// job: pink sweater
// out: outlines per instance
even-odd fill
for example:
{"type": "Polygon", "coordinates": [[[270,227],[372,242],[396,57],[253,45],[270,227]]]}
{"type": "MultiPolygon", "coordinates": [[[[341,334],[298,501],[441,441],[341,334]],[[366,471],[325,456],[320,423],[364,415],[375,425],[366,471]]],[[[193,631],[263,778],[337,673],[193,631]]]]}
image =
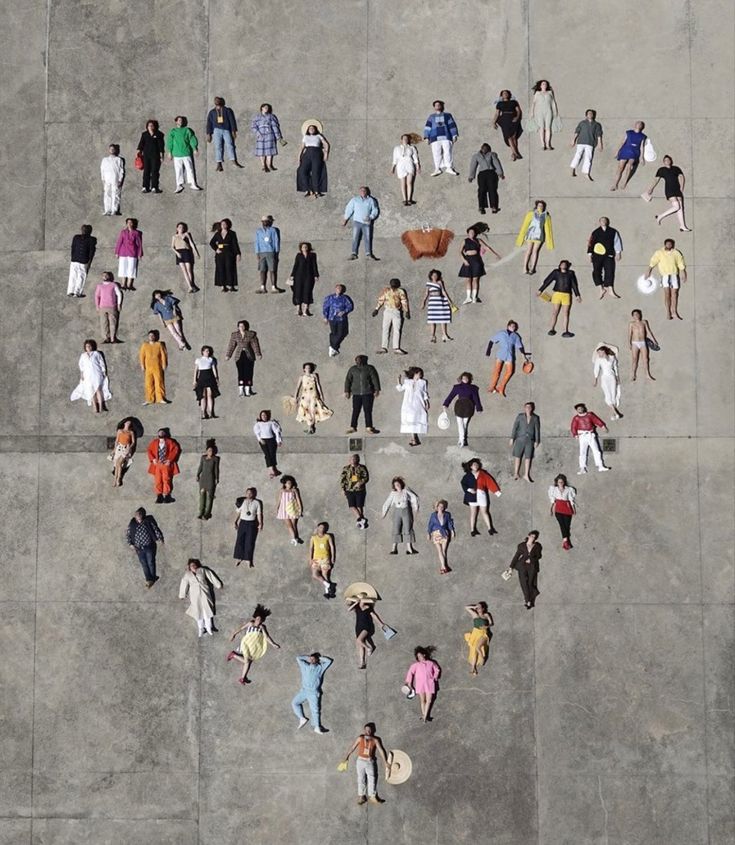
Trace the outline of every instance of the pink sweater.
{"type": "Polygon", "coordinates": [[[143,256],[143,245],[142,232],[139,230],[130,230],[126,228],[119,233],[116,243],[115,252],[116,257],[130,257],[139,258],[143,256]]]}
{"type": "Polygon", "coordinates": [[[114,282],[102,282],[97,285],[95,289],[95,305],[97,309],[106,308],[114,308],[119,309],[122,299],[122,293],[118,284],[114,282]]]}

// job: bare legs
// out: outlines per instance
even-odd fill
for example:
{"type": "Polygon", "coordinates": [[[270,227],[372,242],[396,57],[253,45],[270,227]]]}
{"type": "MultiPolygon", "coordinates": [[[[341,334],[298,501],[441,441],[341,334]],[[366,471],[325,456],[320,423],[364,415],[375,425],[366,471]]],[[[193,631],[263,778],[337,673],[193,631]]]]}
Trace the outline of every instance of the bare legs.
{"type": "Polygon", "coordinates": [[[666,313],[669,320],[676,318],[680,320],[683,319],[678,312],[678,306],[679,290],[674,288],[666,287],[664,289],[664,296],[666,313]]]}
{"type": "Polygon", "coordinates": [[[541,241],[529,241],[524,258],[524,272],[527,274],[535,274],[538,257],[541,245],[541,241]]]}
{"type": "MultiPolygon", "coordinates": [[[[442,334],[442,341],[445,342],[448,340],[454,340],[449,336],[447,328],[447,324],[443,323],[441,324],[442,334]]],[[[432,323],[430,326],[430,333],[431,335],[430,342],[436,343],[436,330],[437,324],[432,323]]]]}
{"type": "Polygon", "coordinates": [[[514,135],[508,138],[508,142],[510,147],[512,156],[512,160],[522,159],[522,156],[519,151],[518,146],[518,138],[514,135]]]}
{"type": "Polygon", "coordinates": [[[98,389],[93,395],[92,402],[94,413],[99,413],[107,410],[104,400],[103,394],[101,389],[98,389]]]}
{"type": "Polygon", "coordinates": [[[402,198],[405,206],[414,204],[413,197],[415,174],[410,174],[400,179],[402,198]]]}
{"type": "Polygon", "coordinates": [[[195,292],[200,289],[194,284],[193,265],[187,262],[179,265],[186,282],[187,282],[189,292],[195,292]]]}
{"type": "Polygon", "coordinates": [[[481,507],[477,505],[470,505],[470,522],[471,536],[478,536],[477,526],[478,514],[481,514],[486,527],[488,529],[488,533],[492,534],[497,533],[494,529],[492,522],[492,518],[487,505],[481,507]]]}
{"type": "Polygon", "coordinates": [[[431,693],[422,693],[417,693],[417,697],[419,698],[421,710],[421,719],[423,722],[427,722],[431,721],[430,713],[432,708],[435,697],[435,695],[431,693]]]}
{"type": "Polygon", "coordinates": [[[261,164],[263,172],[268,172],[272,170],[277,170],[273,165],[273,156],[260,156],[261,164]]]}
{"type": "Polygon", "coordinates": [[[552,130],[550,126],[539,129],[539,137],[542,143],[543,150],[552,150],[554,149],[551,145],[552,130]]]}
{"type": "Polygon", "coordinates": [[[467,279],[466,284],[466,297],[463,304],[468,304],[474,302],[480,303],[479,295],[480,277],[472,277],[467,279]]]}
{"type": "MultiPolygon", "coordinates": [[[[523,479],[533,483],[533,480],[530,475],[532,459],[526,458],[524,461],[524,474],[523,479]]],[[[520,477],[520,467],[522,458],[516,457],[514,460],[514,480],[518,480],[520,477]]]]}
{"type": "Polygon", "coordinates": [[[647,376],[651,380],[655,380],[650,371],[650,355],[648,347],[646,346],[641,349],[633,346],[631,350],[632,360],[632,365],[631,380],[635,381],[637,377],[637,371],[640,357],[642,357],[647,376]]]}
{"type": "Polygon", "coordinates": [[[288,532],[291,538],[291,543],[294,545],[300,544],[301,542],[298,532],[298,518],[286,518],[284,521],[288,532]]]}
{"type": "Polygon", "coordinates": [[[691,231],[686,225],[685,221],[683,203],[682,198],[676,197],[669,198],[670,205],[669,209],[659,215],[656,215],[656,219],[659,225],[661,224],[662,220],[671,215],[676,214],[680,230],[686,232],[691,231]]]}
{"type": "Polygon", "coordinates": [[[243,684],[251,683],[247,676],[252,665],[252,661],[250,658],[246,658],[237,654],[231,653],[231,658],[243,664],[243,669],[238,683],[243,684]]]}
{"type": "Polygon", "coordinates": [[[451,571],[451,569],[448,564],[447,556],[448,538],[444,538],[438,542],[434,542],[438,557],[441,574],[445,574],[451,571]]]}
{"type": "Polygon", "coordinates": [[[614,191],[619,188],[624,190],[626,187],[637,167],[637,162],[632,159],[618,161],[616,176],[610,190],[614,191]]]}
{"type": "Polygon", "coordinates": [[[214,412],[214,398],[211,387],[206,387],[201,401],[200,399],[201,419],[205,419],[216,418],[214,412]]]}
{"type": "Polygon", "coordinates": [[[175,320],[177,321],[167,323],[166,326],[169,331],[175,340],[180,350],[184,350],[189,348],[188,342],[186,341],[180,320],[175,320]]]}
{"type": "Polygon", "coordinates": [[[371,655],[375,649],[374,643],[367,631],[363,631],[356,637],[356,647],[358,658],[358,668],[362,669],[366,668],[367,657],[371,655]]]}

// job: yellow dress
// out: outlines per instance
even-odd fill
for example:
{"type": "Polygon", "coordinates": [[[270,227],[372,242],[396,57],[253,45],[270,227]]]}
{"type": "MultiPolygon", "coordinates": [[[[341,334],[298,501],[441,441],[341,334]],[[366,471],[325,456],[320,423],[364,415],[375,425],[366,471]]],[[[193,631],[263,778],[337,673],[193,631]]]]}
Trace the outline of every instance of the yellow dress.
{"type": "Polygon", "coordinates": [[[246,659],[257,660],[263,657],[267,650],[267,641],[262,628],[253,627],[249,627],[243,636],[240,643],[240,654],[246,659]]]}
{"type": "Polygon", "coordinates": [[[301,378],[298,394],[298,406],[296,416],[296,421],[312,425],[327,420],[333,415],[333,411],[324,404],[320,396],[320,392],[317,388],[317,380],[314,374],[304,374],[301,378]]]}
{"type": "Polygon", "coordinates": [[[468,662],[472,665],[483,664],[487,661],[490,640],[489,635],[489,629],[484,620],[475,619],[472,631],[464,634],[464,638],[468,646],[468,662]],[[479,622],[483,623],[480,625],[476,624],[479,622]]]}

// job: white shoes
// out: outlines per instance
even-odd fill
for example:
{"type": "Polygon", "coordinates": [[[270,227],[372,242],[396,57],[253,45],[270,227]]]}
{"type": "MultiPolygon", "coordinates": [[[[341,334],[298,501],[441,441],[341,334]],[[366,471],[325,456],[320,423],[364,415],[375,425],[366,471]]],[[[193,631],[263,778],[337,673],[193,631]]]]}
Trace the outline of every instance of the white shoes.
{"type": "Polygon", "coordinates": [[[465,298],[462,304],[470,304],[474,301],[473,300],[472,296],[468,294],[465,298]]]}
{"type": "Polygon", "coordinates": [[[339,351],[334,349],[330,346],[328,349],[328,353],[329,357],[334,357],[338,355],[339,355],[339,351]]]}
{"type": "Polygon", "coordinates": [[[598,472],[605,472],[610,471],[610,468],[609,468],[605,466],[601,466],[603,467],[598,467],[598,472]]]}
{"type": "Polygon", "coordinates": [[[435,177],[441,175],[442,171],[439,169],[435,169],[430,175],[433,177],[435,177]]]}
{"type": "Polygon", "coordinates": [[[580,475],[587,474],[587,469],[585,468],[581,468],[583,469],[578,470],[577,475],[580,475]]]}
{"type": "Polygon", "coordinates": [[[314,728],[314,732],[321,735],[323,735],[327,733],[329,733],[320,726],[318,726],[314,728]]]}
{"type": "Polygon", "coordinates": [[[309,719],[303,716],[299,719],[298,729],[300,729],[306,725],[308,723],[309,719]]]}
{"type": "Polygon", "coordinates": [[[457,171],[450,167],[445,170],[446,173],[456,176],[459,176],[459,173],[457,171]]]}
{"type": "Polygon", "coordinates": [[[293,537],[290,541],[291,545],[295,545],[294,546],[298,545],[298,540],[297,540],[294,538],[293,537]]]}

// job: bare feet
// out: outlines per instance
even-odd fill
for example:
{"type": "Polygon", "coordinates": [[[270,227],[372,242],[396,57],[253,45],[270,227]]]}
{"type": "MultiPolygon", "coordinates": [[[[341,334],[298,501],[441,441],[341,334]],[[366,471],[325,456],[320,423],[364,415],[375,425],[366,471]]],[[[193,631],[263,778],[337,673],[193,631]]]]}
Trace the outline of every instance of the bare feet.
{"type": "Polygon", "coordinates": [[[611,294],[616,298],[620,299],[622,297],[618,294],[613,290],[611,290],[611,294]]]}

